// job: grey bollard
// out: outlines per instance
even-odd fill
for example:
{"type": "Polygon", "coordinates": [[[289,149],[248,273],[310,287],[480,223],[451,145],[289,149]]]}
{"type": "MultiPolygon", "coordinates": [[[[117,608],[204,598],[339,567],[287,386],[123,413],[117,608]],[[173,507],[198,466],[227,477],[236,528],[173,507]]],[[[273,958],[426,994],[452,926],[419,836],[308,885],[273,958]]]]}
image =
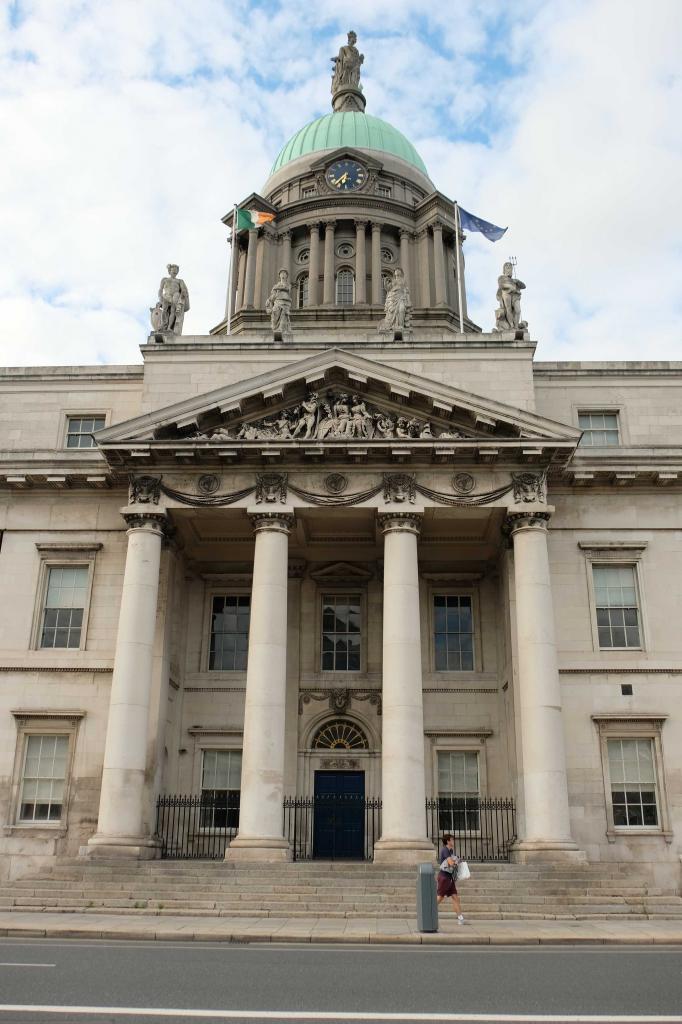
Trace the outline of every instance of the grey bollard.
{"type": "Polygon", "coordinates": [[[438,932],[438,908],[436,896],[436,888],[433,864],[429,863],[418,864],[417,891],[417,927],[420,932],[438,932]]]}

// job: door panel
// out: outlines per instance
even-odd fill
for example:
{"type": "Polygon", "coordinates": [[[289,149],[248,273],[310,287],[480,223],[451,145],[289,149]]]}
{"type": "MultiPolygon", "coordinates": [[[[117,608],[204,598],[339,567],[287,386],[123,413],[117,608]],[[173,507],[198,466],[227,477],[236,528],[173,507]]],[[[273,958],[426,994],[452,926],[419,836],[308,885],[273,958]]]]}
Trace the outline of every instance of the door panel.
{"type": "Polygon", "coordinates": [[[364,771],[315,771],[314,843],[313,856],[319,859],[363,859],[364,837],[365,786],[364,771]]]}

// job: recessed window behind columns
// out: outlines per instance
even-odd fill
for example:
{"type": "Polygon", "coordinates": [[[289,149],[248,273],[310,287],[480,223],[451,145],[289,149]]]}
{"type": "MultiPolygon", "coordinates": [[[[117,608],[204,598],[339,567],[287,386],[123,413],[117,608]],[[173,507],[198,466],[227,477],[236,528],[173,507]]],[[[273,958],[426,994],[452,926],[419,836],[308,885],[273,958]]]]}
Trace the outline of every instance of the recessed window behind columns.
{"type": "Polygon", "coordinates": [[[350,269],[344,268],[338,271],[336,278],[336,305],[352,305],[354,301],[354,274],[350,269]]]}
{"type": "Polygon", "coordinates": [[[308,304],[309,284],[309,276],[307,273],[300,275],[297,281],[297,308],[303,308],[308,304]]]}

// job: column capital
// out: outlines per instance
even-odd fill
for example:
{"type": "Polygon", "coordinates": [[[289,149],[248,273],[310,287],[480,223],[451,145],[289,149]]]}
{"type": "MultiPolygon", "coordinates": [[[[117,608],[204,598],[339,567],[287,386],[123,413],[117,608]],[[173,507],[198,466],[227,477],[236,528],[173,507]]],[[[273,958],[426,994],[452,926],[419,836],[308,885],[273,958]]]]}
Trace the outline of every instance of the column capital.
{"type": "Polygon", "coordinates": [[[278,238],[283,241],[290,241],[292,236],[292,232],[289,228],[279,233],[278,238]]]}
{"type": "Polygon", "coordinates": [[[414,237],[414,231],[404,227],[399,229],[399,232],[401,240],[404,238],[411,241],[414,237]]]}
{"type": "Polygon", "coordinates": [[[438,232],[442,233],[443,229],[445,225],[444,225],[443,221],[438,218],[432,222],[430,226],[434,234],[438,231],[438,232]]]}
{"type": "Polygon", "coordinates": [[[371,220],[370,224],[373,232],[381,231],[384,225],[383,221],[371,220]]]}
{"type": "Polygon", "coordinates": [[[319,233],[320,225],[319,220],[314,222],[306,223],[306,227],[310,233],[315,232],[319,233]]]}
{"type": "Polygon", "coordinates": [[[293,527],[295,521],[295,517],[293,513],[282,512],[273,510],[273,511],[250,513],[249,516],[254,532],[269,531],[284,533],[288,535],[293,527]]]}
{"type": "Polygon", "coordinates": [[[158,510],[139,510],[129,507],[121,512],[129,530],[144,530],[148,532],[157,534],[163,537],[166,535],[170,525],[166,513],[158,510]]]}
{"type": "Polygon", "coordinates": [[[505,531],[513,537],[514,535],[522,530],[530,530],[543,532],[547,532],[547,527],[551,516],[551,512],[547,510],[537,511],[529,511],[508,512],[505,522],[505,531]]]}
{"type": "Polygon", "coordinates": [[[354,219],[354,223],[356,230],[360,230],[365,231],[368,223],[368,219],[354,219]]]}
{"type": "Polygon", "coordinates": [[[326,218],[323,222],[325,227],[325,231],[328,229],[334,230],[337,222],[336,218],[326,218]]]}
{"type": "Polygon", "coordinates": [[[419,536],[423,518],[423,514],[418,512],[406,511],[392,512],[379,512],[377,518],[380,526],[384,534],[391,532],[409,532],[419,536]]]}
{"type": "Polygon", "coordinates": [[[421,240],[429,235],[429,227],[427,226],[419,229],[415,232],[415,237],[417,240],[421,240]]]}

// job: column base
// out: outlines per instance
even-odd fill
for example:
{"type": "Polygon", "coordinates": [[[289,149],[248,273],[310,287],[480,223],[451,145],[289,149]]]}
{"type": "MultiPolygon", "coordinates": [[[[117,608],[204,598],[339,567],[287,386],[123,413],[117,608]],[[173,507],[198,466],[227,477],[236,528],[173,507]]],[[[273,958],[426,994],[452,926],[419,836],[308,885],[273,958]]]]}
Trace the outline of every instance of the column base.
{"type": "Polygon", "coordinates": [[[119,836],[111,836],[100,834],[96,834],[90,838],[87,845],[79,847],[79,857],[86,859],[114,859],[145,860],[156,859],[161,856],[161,844],[159,840],[151,837],[119,836]]]}
{"type": "Polygon", "coordinates": [[[406,839],[385,839],[381,838],[374,846],[374,864],[383,866],[388,865],[415,865],[426,862],[433,863],[436,858],[436,852],[433,846],[426,838],[422,840],[406,839]]]}
{"type": "Polygon", "coordinates": [[[237,835],[226,849],[224,861],[257,863],[274,862],[284,862],[291,861],[292,855],[288,841],[281,837],[244,837],[237,835]]]}
{"type": "Polygon", "coordinates": [[[510,855],[511,863],[524,864],[541,862],[568,863],[587,863],[587,856],[585,851],[579,849],[573,841],[563,842],[559,841],[523,840],[511,846],[510,855]]]}

